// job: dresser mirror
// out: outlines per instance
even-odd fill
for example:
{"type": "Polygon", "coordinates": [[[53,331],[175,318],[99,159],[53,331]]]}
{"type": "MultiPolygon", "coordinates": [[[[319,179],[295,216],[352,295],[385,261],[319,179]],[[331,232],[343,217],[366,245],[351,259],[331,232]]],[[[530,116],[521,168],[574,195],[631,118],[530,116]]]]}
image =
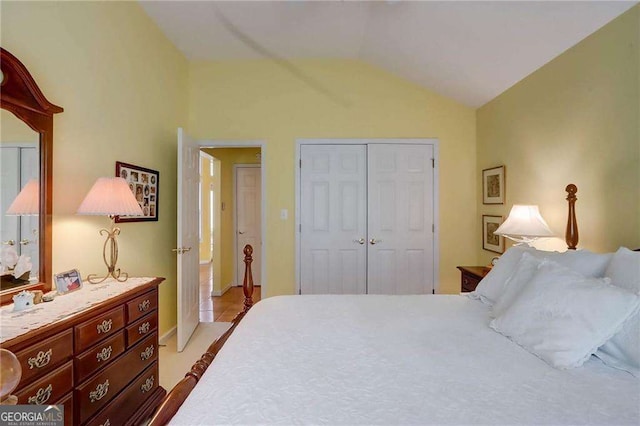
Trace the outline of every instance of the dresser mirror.
{"type": "Polygon", "coordinates": [[[0,150],[2,189],[0,200],[0,248],[2,252],[0,263],[2,278],[0,285],[0,304],[11,303],[13,295],[22,290],[52,290],[52,173],[53,115],[63,111],[61,107],[54,105],[47,100],[26,68],[17,58],[4,49],[0,47],[0,106],[1,110],[0,150]]]}

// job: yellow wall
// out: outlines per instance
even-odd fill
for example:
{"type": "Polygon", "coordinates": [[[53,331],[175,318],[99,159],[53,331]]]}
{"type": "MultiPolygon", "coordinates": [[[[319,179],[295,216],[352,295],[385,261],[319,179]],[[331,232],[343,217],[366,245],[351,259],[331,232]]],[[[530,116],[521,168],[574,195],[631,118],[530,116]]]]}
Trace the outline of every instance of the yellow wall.
{"type": "Polygon", "coordinates": [[[176,127],[186,124],[188,63],[135,2],[2,2],[1,30],[2,46],[18,57],[30,71],[49,100],[66,110],[54,118],[54,205],[53,228],[53,271],[58,272],[77,267],[84,276],[90,273],[101,273],[107,269],[102,261],[103,238],[97,232],[109,224],[106,217],[76,216],[75,211],[98,176],[114,176],[115,160],[124,161],[160,171],[159,222],[121,223],[119,266],[132,275],[163,276],[168,280],[160,286],[160,332],[164,333],[176,323],[176,258],[171,251],[176,242],[176,127]]]}
{"type": "Polygon", "coordinates": [[[0,110],[0,143],[35,143],[39,142],[39,135],[13,114],[6,110],[0,110]]]}
{"type": "MultiPolygon", "coordinates": [[[[214,292],[218,294],[233,285],[242,284],[234,282],[234,244],[235,232],[234,228],[235,202],[233,198],[233,189],[234,183],[233,168],[234,164],[256,164],[260,163],[259,158],[255,156],[260,153],[260,148],[212,148],[203,150],[216,158],[220,163],[220,194],[219,207],[224,203],[225,209],[220,211],[220,225],[219,230],[220,240],[218,253],[220,254],[220,279],[216,282],[214,276],[214,292]]],[[[239,276],[239,281],[243,278],[239,276]]]]}
{"type": "Polygon", "coordinates": [[[302,60],[293,62],[300,70],[318,81],[330,92],[330,96],[309,86],[272,62],[265,60],[190,63],[189,94],[189,130],[196,139],[247,140],[265,140],[267,148],[263,154],[266,174],[266,284],[268,296],[293,293],[295,288],[295,193],[295,138],[369,138],[434,137],[440,139],[440,291],[444,293],[459,292],[459,273],[454,266],[477,261],[477,249],[473,238],[479,231],[476,215],[476,168],[475,111],[359,61],[343,60],[302,60]],[[279,220],[280,209],[289,209],[289,220],[279,220]]]}
{"type": "Polygon", "coordinates": [[[212,260],[211,243],[211,235],[212,231],[210,221],[210,214],[212,206],[210,204],[210,191],[211,187],[214,183],[214,179],[210,172],[210,165],[213,160],[212,158],[205,155],[202,155],[200,159],[201,165],[201,208],[200,212],[201,228],[201,235],[199,251],[200,259],[200,263],[207,263],[212,260]]]}
{"type": "MultiPolygon", "coordinates": [[[[512,204],[537,204],[553,231],[563,238],[566,221],[565,185],[575,183],[578,187],[577,215],[580,228],[580,246],[597,251],[615,251],[618,246],[639,247],[640,243],[640,71],[640,6],[636,7],[564,53],[477,111],[478,170],[502,164],[506,165],[506,204],[502,206],[483,206],[478,194],[478,224],[482,213],[507,215],[512,204]]],[[[479,259],[486,263],[492,254],[480,249],[479,259]]],[[[481,193],[481,180],[476,194],[481,193]]]]}

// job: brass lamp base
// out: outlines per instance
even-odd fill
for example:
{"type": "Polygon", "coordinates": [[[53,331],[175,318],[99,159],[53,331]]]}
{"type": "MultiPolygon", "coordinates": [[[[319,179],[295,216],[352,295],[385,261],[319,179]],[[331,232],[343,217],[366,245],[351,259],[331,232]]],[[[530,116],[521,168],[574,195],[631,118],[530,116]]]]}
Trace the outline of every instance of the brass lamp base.
{"type": "Polygon", "coordinates": [[[125,282],[128,278],[128,273],[121,271],[118,267],[116,270],[116,266],[118,255],[117,237],[120,233],[120,228],[115,226],[115,216],[109,216],[111,220],[111,229],[109,230],[104,228],[100,230],[100,235],[108,235],[103,246],[103,260],[108,270],[107,274],[103,277],[100,277],[96,274],[91,274],[87,277],[87,281],[92,284],[97,284],[101,283],[110,277],[111,277],[120,282],[125,282]],[[109,262],[107,259],[107,246],[109,246],[109,255],[110,253],[109,262]]]}

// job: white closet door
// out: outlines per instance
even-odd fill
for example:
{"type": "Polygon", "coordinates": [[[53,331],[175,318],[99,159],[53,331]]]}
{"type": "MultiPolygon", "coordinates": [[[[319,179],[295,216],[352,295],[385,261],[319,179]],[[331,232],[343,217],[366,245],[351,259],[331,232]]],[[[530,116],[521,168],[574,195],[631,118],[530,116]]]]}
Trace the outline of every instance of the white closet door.
{"type": "Polygon", "coordinates": [[[403,145],[371,144],[368,151],[368,294],[417,294],[432,293],[434,287],[433,266],[433,169],[432,165],[433,149],[432,145],[403,145]]]}
{"type": "MultiPolygon", "coordinates": [[[[31,257],[32,269],[32,276],[37,274],[39,270],[39,215],[32,215],[30,216],[22,216],[20,220],[21,226],[21,253],[31,257]]],[[[35,148],[21,148],[21,186],[24,187],[30,179],[38,179],[39,175],[39,151],[35,148]]]]}
{"type": "Polygon", "coordinates": [[[302,145],[301,150],[301,246],[300,278],[302,294],[366,294],[366,145],[302,145]]]}

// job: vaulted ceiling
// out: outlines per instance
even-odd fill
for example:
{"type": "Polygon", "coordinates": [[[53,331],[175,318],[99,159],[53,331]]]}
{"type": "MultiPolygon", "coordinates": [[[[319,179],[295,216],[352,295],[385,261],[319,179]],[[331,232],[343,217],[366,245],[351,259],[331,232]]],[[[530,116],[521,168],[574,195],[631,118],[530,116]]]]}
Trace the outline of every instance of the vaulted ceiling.
{"type": "Polygon", "coordinates": [[[466,1],[424,2],[395,1],[355,2],[300,1],[229,1],[225,2],[141,1],[141,5],[167,36],[190,60],[218,60],[248,58],[288,59],[293,58],[349,58],[362,60],[472,107],[481,106],[630,8],[638,2],[604,1],[579,2],[466,1]]]}

